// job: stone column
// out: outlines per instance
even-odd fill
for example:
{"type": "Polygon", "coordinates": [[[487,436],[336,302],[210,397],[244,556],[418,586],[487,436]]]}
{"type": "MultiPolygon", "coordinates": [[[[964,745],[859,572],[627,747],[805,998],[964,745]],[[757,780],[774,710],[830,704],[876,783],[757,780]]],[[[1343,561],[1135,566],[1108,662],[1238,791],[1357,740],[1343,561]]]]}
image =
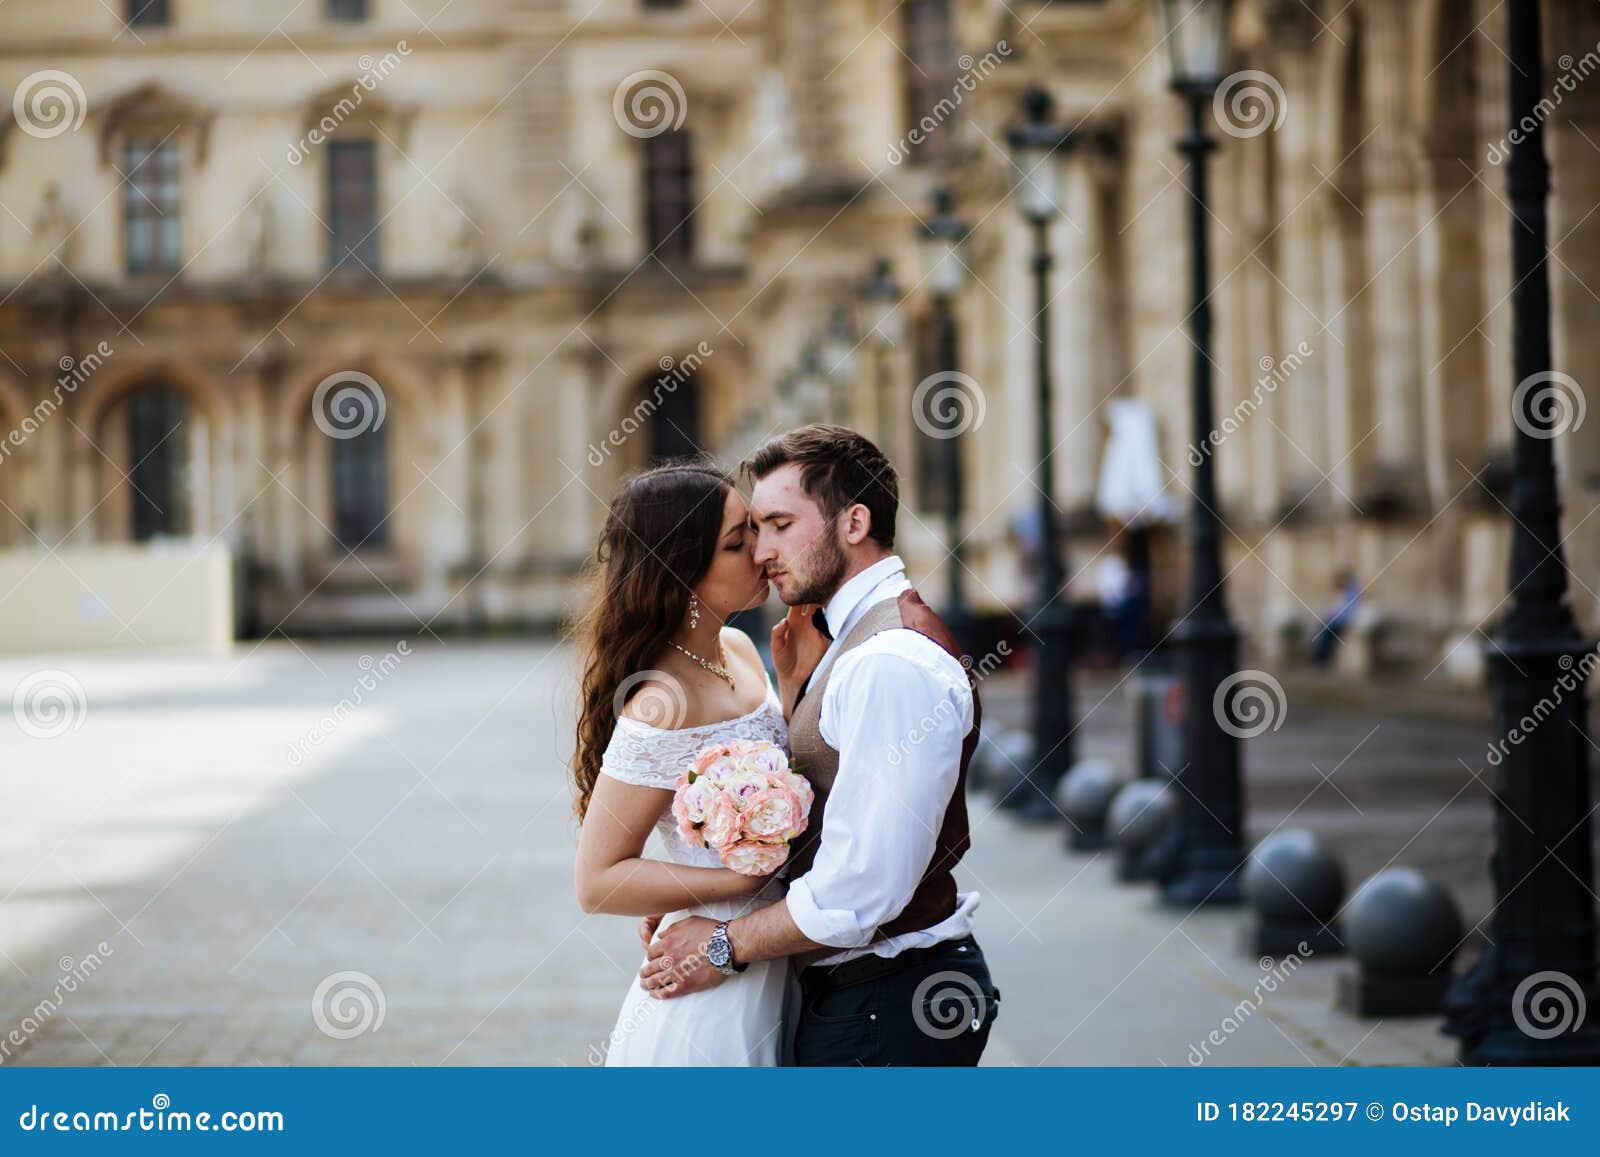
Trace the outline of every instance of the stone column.
{"type": "Polygon", "coordinates": [[[1316,39],[1321,27],[1307,7],[1295,0],[1274,5],[1269,17],[1273,56],[1271,73],[1283,85],[1286,113],[1275,135],[1278,207],[1277,234],[1278,273],[1283,285],[1278,288],[1281,348],[1256,352],[1274,359],[1270,368],[1259,362],[1257,368],[1270,384],[1285,431],[1292,440],[1286,463],[1290,503],[1316,491],[1300,509],[1302,513],[1329,508],[1329,493],[1321,475],[1333,465],[1328,425],[1316,402],[1325,396],[1326,347],[1330,344],[1324,332],[1324,319],[1330,311],[1324,304],[1323,233],[1317,164],[1322,120],[1317,96],[1316,39]]]}
{"type": "MultiPolygon", "coordinates": [[[[1098,404],[1114,384],[1099,380],[1099,344],[1104,327],[1103,303],[1095,293],[1104,227],[1093,159],[1087,151],[1097,146],[1088,141],[1069,151],[1063,166],[1063,215],[1050,227],[1055,263],[1052,270],[1050,315],[1053,364],[1056,498],[1068,530],[1093,520],[1104,420],[1098,404]]],[[[1033,327],[1041,320],[1030,316],[1025,363],[1029,368],[1028,381],[1032,389],[1034,370],[1033,327]]],[[[1033,310],[1031,293],[1022,298],[1029,316],[1033,310]]],[[[1030,450],[1026,460],[1031,469],[1035,454],[1030,450]]]]}
{"type": "MultiPolygon", "coordinates": [[[[1591,91],[1595,77],[1580,78],[1576,61],[1600,43],[1600,15],[1590,6],[1557,6],[1563,11],[1551,14],[1549,43],[1556,58],[1547,68],[1548,82],[1563,98],[1546,131],[1553,172],[1550,232],[1553,259],[1551,263],[1553,367],[1577,382],[1578,392],[1561,386],[1570,419],[1563,426],[1556,447],[1567,564],[1574,580],[1570,593],[1572,608],[1585,631],[1600,629],[1600,514],[1594,513],[1600,498],[1600,380],[1594,368],[1600,364],[1600,327],[1597,323],[1596,287],[1600,287],[1600,215],[1593,210],[1600,201],[1600,154],[1594,150],[1600,139],[1600,92],[1591,91]]],[[[1501,399],[1502,409],[1510,410],[1509,397],[1501,399]]]]}
{"type": "Polygon", "coordinates": [[[70,466],[70,485],[71,499],[67,512],[68,542],[75,545],[93,543],[99,540],[100,501],[103,496],[96,492],[97,465],[101,460],[91,440],[91,430],[87,426],[81,430],[69,428],[69,434],[64,434],[70,466]]]}
{"type": "Polygon", "coordinates": [[[276,480],[263,498],[268,516],[263,532],[265,553],[282,584],[291,592],[300,586],[301,548],[301,522],[309,519],[295,498],[305,487],[304,454],[326,451],[326,441],[305,413],[287,411],[281,375],[273,375],[262,382],[265,405],[266,464],[276,480]]]}
{"type": "MultiPolygon", "coordinates": [[[[76,434],[66,420],[66,413],[59,410],[42,422],[34,438],[37,443],[33,501],[37,516],[36,532],[45,545],[60,545],[78,515],[72,513],[72,492],[69,461],[71,440],[76,434]]],[[[43,393],[48,396],[55,387],[52,379],[43,382],[43,393]]],[[[29,394],[28,401],[35,404],[41,395],[29,394]]],[[[55,373],[55,363],[49,363],[50,373],[55,373]]]]}
{"type": "Polygon", "coordinates": [[[1507,147],[1507,80],[1505,64],[1506,10],[1501,0],[1474,0],[1473,20],[1480,33],[1475,39],[1476,83],[1474,106],[1478,140],[1499,146],[1492,167],[1487,167],[1487,151],[1473,159],[1473,167],[1484,169],[1475,199],[1479,215],[1480,264],[1479,275],[1485,309],[1478,324],[1489,354],[1480,370],[1485,398],[1484,444],[1473,468],[1481,466],[1490,452],[1508,454],[1512,435],[1510,398],[1515,384],[1512,379],[1510,290],[1512,286],[1510,213],[1506,203],[1504,151],[1507,147]]]}
{"type": "Polygon", "coordinates": [[[1418,164],[1412,129],[1414,117],[1409,98],[1412,70],[1408,53],[1407,4],[1398,0],[1374,0],[1364,7],[1365,102],[1373,132],[1364,146],[1368,262],[1372,281],[1369,291],[1373,386],[1376,410],[1374,500],[1381,505],[1399,504],[1413,509],[1422,497],[1421,359],[1417,337],[1420,327],[1418,308],[1420,286],[1416,238],[1423,221],[1419,212],[1418,164]]]}
{"type": "Polygon", "coordinates": [[[448,599],[453,583],[451,572],[465,561],[470,550],[469,495],[469,463],[472,452],[468,437],[467,376],[465,360],[452,354],[438,363],[434,373],[429,420],[426,427],[426,462],[429,480],[423,483],[422,527],[418,539],[421,579],[426,601],[448,599]]]}

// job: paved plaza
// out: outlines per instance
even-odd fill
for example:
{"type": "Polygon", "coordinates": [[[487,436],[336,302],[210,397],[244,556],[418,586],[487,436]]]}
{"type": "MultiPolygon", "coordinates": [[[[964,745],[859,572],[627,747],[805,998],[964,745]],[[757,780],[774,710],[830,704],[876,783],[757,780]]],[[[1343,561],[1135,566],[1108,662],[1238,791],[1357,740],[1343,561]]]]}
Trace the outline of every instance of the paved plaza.
{"type": "MultiPolygon", "coordinates": [[[[0,722],[0,811],[8,830],[0,855],[0,1063],[28,1065],[592,1064],[640,956],[631,920],[582,914],[571,893],[574,826],[563,764],[570,746],[573,652],[548,642],[416,642],[241,645],[225,656],[70,654],[0,662],[0,693],[49,677],[68,689],[63,715],[0,722]]],[[[1238,912],[1173,913],[1156,905],[1151,889],[1114,883],[1110,855],[1068,854],[1058,827],[1023,827],[977,794],[963,884],[984,893],[978,929],[1004,997],[989,1064],[1190,1064],[1193,1047],[1232,1014],[1234,1026],[1204,1060],[1217,1064],[1449,1063],[1454,1047],[1431,1020],[1358,1021],[1330,1010],[1338,961],[1310,959],[1246,1016],[1237,1012],[1265,974],[1238,946],[1238,912]]],[[[1354,883],[1392,859],[1447,877],[1471,925],[1487,912],[1488,791],[1478,778],[1487,721],[1470,709],[1383,708],[1332,686],[1291,686],[1286,726],[1249,744],[1252,838],[1286,821],[1316,828],[1344,858],[1354,883]]],[[[1102,673],[1084,681],[1082,751],[1128,760],[1132,723],[1120,677],[1102,673]]],[[[1020,721],[1023,698],[1015,676],[1000,675],[986,689],[997,722],[1020,721]]]]}

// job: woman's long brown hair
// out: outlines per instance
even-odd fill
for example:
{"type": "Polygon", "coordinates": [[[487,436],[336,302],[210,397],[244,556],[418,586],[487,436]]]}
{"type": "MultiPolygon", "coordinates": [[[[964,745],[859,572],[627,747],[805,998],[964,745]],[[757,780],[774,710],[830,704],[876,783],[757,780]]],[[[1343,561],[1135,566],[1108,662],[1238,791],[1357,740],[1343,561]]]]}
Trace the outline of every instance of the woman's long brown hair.
{"type": "Polygon", "coordinates": [[[576,811],[580,822],[585,815],[618,714],[641,682],[625,688],[629,678],[649,669],[686,616],[691,590],[709,570],[721,531],[726,498],[735,483],[726,473],[700,462],[682,462],[656,467],[626,480],[612,502],[596,550],[591,604],[577,631],[584,665],[573,772],[577,792],[576,811]]]}

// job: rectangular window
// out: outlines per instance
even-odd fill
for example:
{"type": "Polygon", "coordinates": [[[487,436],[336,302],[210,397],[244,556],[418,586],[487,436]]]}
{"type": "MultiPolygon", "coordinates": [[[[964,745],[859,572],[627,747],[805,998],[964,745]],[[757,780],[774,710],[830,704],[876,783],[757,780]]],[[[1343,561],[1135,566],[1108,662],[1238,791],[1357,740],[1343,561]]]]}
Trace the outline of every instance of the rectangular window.
{"type": "Polygon", "coordinates": [[[912,163],[924,163],[947,155],[954,116],[953,106],[940,102],[953,101],[957,73],[955,48],[949,0],[906,0],[903,9],[902,93],[905,104],[905,129],[926,129],[925,139],[911,146],[909,153],[912,163]],[[928,127],[921,124],[926,117],[929,121],[928,127]]]}
{"type": "Polygon", "coordinates": [[[168,0],[125,0],[124,9],[126,23],[131,26],[148,27],[167,26],[170,22],[170,14],[168,0]]]}
{"type": "Polygon", "coordinates": [[[331,231],[329,259],[331,267],[356,272],[377,271],[378,266],[376,142],[369,140],[329,142],[327,149],[328,219],[331,231]]]}
{"type": "Polygon", "coordinates": [[[179,209],[180,177],[179,147],[175,141],[132,141],[124,146],[123,201],[126,270],[131,274],[177,272],[181,265],[181,246],[179,209]]]}
{"type": "Polygon", "coordinates": [[[357,23],[365,21],[368,17],[368,5],[366,0],[326,0],[326,13],[328,21],[357,23]]]}
{"type": "Polygon", "coordinates": [[[685,264],[692,260],[694,252],[693,214],[694,210],[694,176],[690,134],[684,131],[670,130],[643,140],[646,234],[650,253],[665,264],[685,264]]]}
{"type": "MultiPolygon", "coordinates": [[[[386,431],[381,427],[367,428],[351,437],[333,438],[330,442],[334,507],[334,531],[338,546],[351,551],[359,548],[382,549],[388,545],[388,481],[386,431]]],[[[375,400],[369,397],[364,404],[363,413],[374,413],[375,400]]]]}

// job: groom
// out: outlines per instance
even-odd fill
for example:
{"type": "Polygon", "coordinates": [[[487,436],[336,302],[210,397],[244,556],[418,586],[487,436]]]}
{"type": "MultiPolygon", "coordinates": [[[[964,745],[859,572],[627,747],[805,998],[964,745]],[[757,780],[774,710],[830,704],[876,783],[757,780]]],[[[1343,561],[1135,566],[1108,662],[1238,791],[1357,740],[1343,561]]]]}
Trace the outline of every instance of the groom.
{"type": "Polygon", "coordinates": [[[799,1065],[976,1065],[987,1041],[1000,999],[971,930],[978,894],[958,892],[952,870],[969,846],[964,786],[967,766],[977,742],[980,706],[957,642],[910,585],[894,546],[898,497],[895,471],[879,449],[859,433],[839,426],[811,424],[764,444],[743,466],[754,482],[750,517],[756,532],[755,558],[790,607],[818,604],[812,628],[794,611],[774,632],[775,642],[798,648],[798,632],[821,631],[811,642],[824,653],[788,711],[791,756],[817,789],[809,828],[792,847],[787,898],[724,924],[693,916],[664,929],[649,950],[641,983],[664,1000],[726,982],[751,961],[792,957],[804,999],[794,1030],[794,1058],[799,1065]]]}

